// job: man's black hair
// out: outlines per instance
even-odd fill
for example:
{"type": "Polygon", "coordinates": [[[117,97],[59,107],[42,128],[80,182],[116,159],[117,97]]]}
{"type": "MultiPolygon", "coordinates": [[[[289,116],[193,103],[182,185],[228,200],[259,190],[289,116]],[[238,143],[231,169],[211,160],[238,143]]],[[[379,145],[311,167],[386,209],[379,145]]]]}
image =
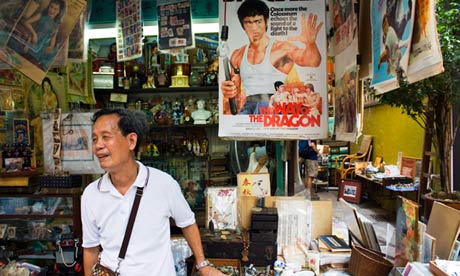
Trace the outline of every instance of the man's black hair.
{"type": "Polygon", "coordinates": [[[134,151],[136,157],[139,150],[139,147],[147,136],[149,128],[145,113],[137,110],[128,110],[124,108],[107,108],[105,109],[101,109],[97,111],[93,114],[92,119],[93,125],[102,115],[109,115],[114,114],[119,116],[118,127],[124,137],[131,133],[137,133],[137,142],[134,151]]]}
{"type": "Polygon", "coordinates": [[[252,17],[256,16],[261,15],[264,17],[265,22],[268,22],[269,16],[269,9],[265,2],[264,2],[260,0],[245,0],[239,7],[237,12],[240,23],[244,30],[244,26],[243,19],[246,17],[252,17]]]}
{"type": "Polygon", "coordinates": [[[275,81],[274,85],[275,91],[279,89],[278,88],[282,85],[283,85],[285,84],[281,81],[275,81]]]}

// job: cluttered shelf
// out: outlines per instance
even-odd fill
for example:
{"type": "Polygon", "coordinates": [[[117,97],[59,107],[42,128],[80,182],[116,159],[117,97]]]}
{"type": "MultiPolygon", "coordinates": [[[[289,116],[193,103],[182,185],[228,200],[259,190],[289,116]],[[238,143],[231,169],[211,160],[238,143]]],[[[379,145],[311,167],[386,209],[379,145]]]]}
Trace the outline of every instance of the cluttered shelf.
{"type": "Polygon", "coordinates": [[[120,89],[122,88],[112,89],[94,89],[95,95],[109,95],[112,93],[122,93],[132,95],[149,95],[153,96],[162,94],[167,95],[185,93],[217,93],[219,87],[215,86],[200,86],[196,87],[166,87],[150,88],[144,89],[140,88],[120,89]]]}

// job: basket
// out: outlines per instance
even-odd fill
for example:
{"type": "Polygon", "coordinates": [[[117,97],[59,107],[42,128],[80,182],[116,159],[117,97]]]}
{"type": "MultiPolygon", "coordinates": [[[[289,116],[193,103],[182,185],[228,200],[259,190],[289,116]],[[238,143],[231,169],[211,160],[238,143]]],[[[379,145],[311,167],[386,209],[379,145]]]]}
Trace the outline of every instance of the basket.
{"type": "Polygon", "coordinates": [[[387,276],[393,268],[393,264],[389,260],[385,259],[382,255],[374,251],[355,245],[352,249],[349,266],[349,272],[354,276],[387,276]]]}

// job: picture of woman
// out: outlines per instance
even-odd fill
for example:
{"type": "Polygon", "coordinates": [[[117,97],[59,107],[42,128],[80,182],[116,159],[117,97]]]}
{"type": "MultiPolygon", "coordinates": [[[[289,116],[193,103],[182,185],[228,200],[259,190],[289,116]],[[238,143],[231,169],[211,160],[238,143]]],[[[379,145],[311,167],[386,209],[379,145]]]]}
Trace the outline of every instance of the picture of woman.
{"type": "Polygon", "coordinates": [[[56,108],[59,108],[57,96],[50,79],[47,77],[45,77],[42,82],[43,100],[42,105],[43,109],[41,109],[45,112],[54,112],[56,108]]]}
{"type": "Polygon", "coordinates": [[[51,0],[46,8],[42,10],[39,9],[27,19],[19,23],[15,31],[15,35],[8,41],[8,46],[27,59],[32,60],[34,64],[42,69],[48,69],[52,61],[58,52],[57,37],[64,13],[65,13],[65,1],[61,0],[51,0]]]}

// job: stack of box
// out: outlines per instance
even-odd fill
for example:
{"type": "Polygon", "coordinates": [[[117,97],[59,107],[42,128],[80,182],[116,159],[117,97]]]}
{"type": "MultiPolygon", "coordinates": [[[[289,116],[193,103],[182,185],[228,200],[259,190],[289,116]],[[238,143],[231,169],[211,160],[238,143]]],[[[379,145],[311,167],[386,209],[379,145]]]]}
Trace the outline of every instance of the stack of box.
{"type": "Polygon", "coordinates": [[[252,212],[251,223],[249,253],[249,261],[256,266],[262,266],[273,265],[277,255],[277,244],[276,246],[278,223],[278,216],[276,208],[253,208],[252,212]]]}

